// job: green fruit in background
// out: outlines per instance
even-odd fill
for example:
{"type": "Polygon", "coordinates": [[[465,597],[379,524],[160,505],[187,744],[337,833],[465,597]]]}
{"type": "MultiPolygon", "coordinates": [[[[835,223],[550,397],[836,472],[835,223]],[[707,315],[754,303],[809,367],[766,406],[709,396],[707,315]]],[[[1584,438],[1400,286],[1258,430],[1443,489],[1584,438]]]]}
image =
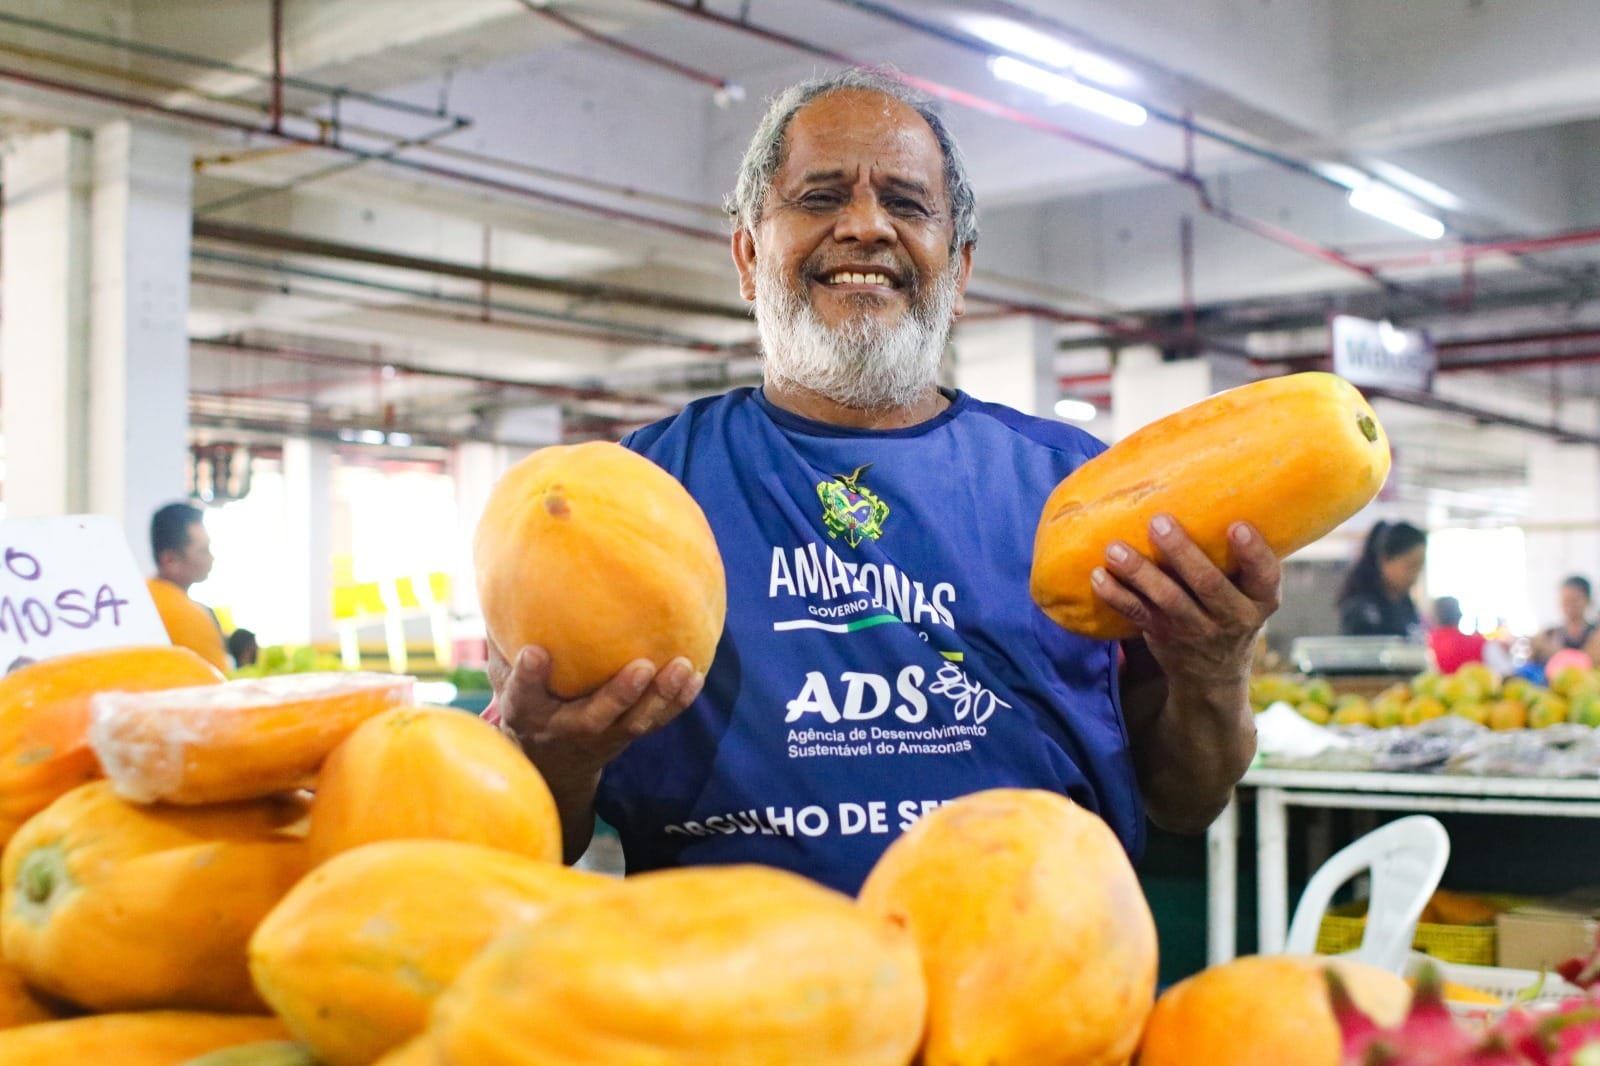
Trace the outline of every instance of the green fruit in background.
{"type": "Polygon", "coordinates": [[[1441,677],[1436,671],[1425,671],[1414,676],[1409,684],[1414,695],[1420,697],[1429,697],[1436,696],[1436,686],[1441,677]]]}
{"type": "Polygon", "coordinates": [[[1300,704],[1297,708],[1298,714],[1310,721],[1320,725],[1326,725],[1330,722],[1331,713],[1327,705],[1319,702],[1309,701],[1300,704]]]}
{"type": "Polygon", "coordinates": [[[1567,720],[1574,723],[1594,727],[1600,727],[1600,691],[1585,691],[1577,694],[1570,701],[1567,720]]]}
{"type": "Polygon", "coordinates": [[[1519,676],[1514,676],[1506,679],[1502,686],[1502,694],[1504,698],[1516,700],[1526,703],[1531,702],[1543,689],[1527,678],[1519,676]]]}
{"type": "Polygon", "coordinates": [[[1404,724],[1405,709],[1410,701],[1394,696],[1381,696],[1372,703],[1373,725],[1378,729],[1391,728],[1404,724]]]}
{"type": "Polygon", "coordinates": [[[1304,687],[1304,702],[1319,704],[1326,708],[1332,706],[1335,700],[1334,690],[1330,682],[1326,678],[1316,677],[1309,680],[1304,687]]]}

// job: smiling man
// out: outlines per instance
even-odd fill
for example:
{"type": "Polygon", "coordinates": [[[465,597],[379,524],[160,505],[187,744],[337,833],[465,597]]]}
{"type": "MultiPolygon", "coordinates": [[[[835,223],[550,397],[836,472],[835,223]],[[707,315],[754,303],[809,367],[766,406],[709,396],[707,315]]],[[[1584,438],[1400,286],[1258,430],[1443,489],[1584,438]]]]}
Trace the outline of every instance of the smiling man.
{"type": "Polygon", "coordinates": [[[1164,515],[1151,524],[1163,568],[1121,543],[1108,544],[1095,589],[1143,631],[1123,647],[1066,633],[1043,616],[1027,593],[1033,536],[1045,498],[1062,477],[1105,447],[1080,430],[938,387],[937,369],[969,278],[977,233],[973,195],[959,151],[931,105],[880,73],[848,71],[793,87],[773,100],[746,153],[729,206],[741,293],[753,303],[764,352],[764,385],[701,401],[623,441],[676,475],[703,506],[724,556],[728,581],[727,625],[709,674],[695,677],[687,661],[632,663],[598,691],[565,703],[548,694],[549,654],[539,648],[494,650],[490,664],[501,724],[547,777],[562,812],[569,861],[584,850],[596,811],[618,829],[630,871],[691,863],[759,862],[789,868],[853,893],[887,844],[930,808],[965,793],[1000,785],[1052,789],[1101,814],[1133,854],[1142,846],[1146,813],[1160,825],[1198,832],[1219,812],[1255,750],[1245,686],[1254,636],[1278,602],[1279,564],[1251,528],[1232,527],[1240,573],[1230,580],[1164,515]]]}

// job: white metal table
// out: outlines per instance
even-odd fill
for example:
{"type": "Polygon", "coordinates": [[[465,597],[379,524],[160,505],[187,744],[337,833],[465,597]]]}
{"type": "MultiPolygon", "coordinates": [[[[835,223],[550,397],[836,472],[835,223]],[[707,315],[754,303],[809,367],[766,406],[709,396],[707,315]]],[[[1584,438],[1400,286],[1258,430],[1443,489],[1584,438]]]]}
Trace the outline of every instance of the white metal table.
{"type": "MultiPolygon", "coordinates": [[[[1349,809],[1479,813],[1545,817],[1600,818],[1600,780],[1501,778],[1462,775],[1324,771],[1255,768],[1247,772],[1239,785],[1253,792],[1256,813],[1258,909],[1257,913],[1258,951],[1275,954],[1284,948],[1290,908],[1287,878],[1287,809],[1291,806],[1349,809]]],[[[1208,883],[1207,964],[1215,965],[1236,955],[1237,848],[1239,791],[1208,831],[1207,879],[1208,883]]]]}

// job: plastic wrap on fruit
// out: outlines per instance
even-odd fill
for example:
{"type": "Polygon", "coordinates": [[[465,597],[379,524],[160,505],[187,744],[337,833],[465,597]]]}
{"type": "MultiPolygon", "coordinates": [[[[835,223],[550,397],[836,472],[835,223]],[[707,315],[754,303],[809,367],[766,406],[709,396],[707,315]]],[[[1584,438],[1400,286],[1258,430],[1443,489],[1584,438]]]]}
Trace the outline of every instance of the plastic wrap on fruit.
{"type": "Polygon", "coordinates": [[[321,763],[360,723],[388,708],[412,703],[413,678],[390,674],[343,672],[302,674],[230,681],[220,685],[142,693],[100,693],[91,700],[90,744],[119,795],[139,803],[203,804],[254,798],[310,786],[321,763]]]}

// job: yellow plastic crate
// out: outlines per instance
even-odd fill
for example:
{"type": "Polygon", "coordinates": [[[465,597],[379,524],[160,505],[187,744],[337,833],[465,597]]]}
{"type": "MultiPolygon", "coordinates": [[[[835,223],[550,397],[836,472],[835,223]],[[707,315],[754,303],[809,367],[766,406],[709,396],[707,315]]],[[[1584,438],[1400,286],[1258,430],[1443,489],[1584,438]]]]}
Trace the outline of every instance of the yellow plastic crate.
{"type": "MultiPolygon", "coordinates": [[[[1474,925],[1451,925],[1419,922],[1413,941],[1413,949],[1445,962],[1477,966],[1493,966],[1496,959],[1497,934],[1494,924],[1474,925]]],[[[1359,902],[1334,908],[1325,915],[1319,928],[1316,949],[1319,954],[1338,954],[1355,950],[1360,945],[1365,929],[1365,902],[1359,902]]]]}

